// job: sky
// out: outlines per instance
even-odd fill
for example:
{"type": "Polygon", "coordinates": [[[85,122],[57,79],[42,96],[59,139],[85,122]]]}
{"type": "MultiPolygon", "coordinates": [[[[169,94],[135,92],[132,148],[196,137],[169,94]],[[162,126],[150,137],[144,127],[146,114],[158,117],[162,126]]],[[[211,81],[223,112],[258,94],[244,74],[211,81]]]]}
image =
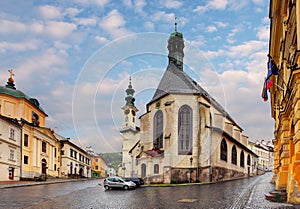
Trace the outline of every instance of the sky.
{"type": "Polygon", "coordinates": [[[264,79],[267,73],[267,61],[269,34],[269,2],[265,0],[201,0],[197,1],[177,0],[155,0],[151,1],[141,0],[42,0],[36,1],[0,0],[0,85],[4,86],[9,76],[8,70],[13,68],[16,88],[31,97],[37,98],[48,116],[46,126],[63,136],[76,140],[84,147],[90,146],[97,153],[122,151],[122,136],[119,132],[123,124],[123,113],[121,108],[125,105],[125,91],[131,76],[136,100],[135,105],[139,110],[137,117],[145,113],[145,106],[151,100],[168,63],[167,39],[174,30],[175,16],[177,23],[177,28],[183,35],[185,43],[184,70],[221,104],[243,130],[243,134],[249,137],[250,141],[262,140],[269,141],[273,139],[274,122],[270,113],[270,103],[262,101],[261,94],[264,79]]]}

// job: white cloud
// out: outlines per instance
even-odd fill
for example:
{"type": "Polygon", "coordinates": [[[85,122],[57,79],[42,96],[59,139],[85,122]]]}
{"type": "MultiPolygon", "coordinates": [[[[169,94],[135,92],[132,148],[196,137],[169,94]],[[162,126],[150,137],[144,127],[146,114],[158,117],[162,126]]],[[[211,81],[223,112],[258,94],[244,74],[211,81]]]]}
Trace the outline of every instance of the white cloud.
{"type": "Polygon", "coordinates": [[[6,34],[13,33],[21,33],[26,31],[26,25],[22,23],[16,21],[4,20],[0,20],[0,25],[1,25],[0,29],[0,33],[6,34]]]}
{"type": "Polygon", "coordinates": [[[67,16],[73,17],[77,16],[81,11],[79,9],[75,8],[68,8],[64,11],[64,15],[69,15],[67,16]]]}
{"type": "Polygon", "coordinates": [[[154,29],[154,25],[153,22],[148,21],[144,23],[144,27],[148,30],[153,30],[154,29]]]}
{"type": "Polygon", "coordinates": [[[121,13],[114,9],[106,16],[100,21],[99,26],[109,33],[113,38],[115,38],[130,34],[132,33],[126,29],[125,26],[126,21],[124,19],[121,13]]]}
{"type": "Polygon", "coordinates": [[[160,2],[167,8],[170,9],[176,9],[180,8],[183,4],[182,2],[175,0],[165,0],[163,1],[160,2]]]}
{"type": "Polygon", "coordinates": [[[266,47],[267,47],[267,42],[253,40],[251,41],[245,42],[239,45],[233,46],[228,49],[227,55],[231,57],[241,58],[242,57],[247,57],[254,53],[255,52],[260,51],[266,47]]]}
{"type": "Polygon", "coordinates": [[[159,11],[155,13],[154,12],[153,19],[155,21],[160,21],[171,22],[173,21],[174,23],[175,17],[174,13],[167,13],[163,11],[159,11]]]}
{"type": "Polygon", "coordinates": [[[49,19],[60,19],[64,16],[63,15],[58,7],[57,7],[50,5],[42,5],[44,6],[40,6],[38,9],[40,13],[44,18],[49,19]]]}
{"type": "Polygon", "coordinates": [[[95,26],[97,23],[97,18],[95,17],[92,17],[88,18],[76,18],[75,20],[77,24],[81,25],[90,26],[88,25],[92,26],[95,26]]]}
{"type": "Polygon", "coordinates": [[[132,6],[132,0],[122,0],[123,4],[129,8],[133,7],[132,6]]]}
{"type": "Polygon", "coordinates": [[[39,46],[40,42],[38,40],[32,39],[34,40],[28,40],[24,42],[0,42],[0,52],[3,53],[7,52],[8,51],[13,51],[18,52],[32,50],[36,50],[39,46]]]}
{"type": "Polygon", "coordinates": [[[103,44],[103,43],[107,43],[109,40],[104,37],[98,36],[96,36],[95,39],[96,41],[103,44]]]}
{"type": "Polygon", "coordinates": [[[143,10],[143,9],[147,4],[145,0],[136,0],[135,3],[135,12],[143,16],[147,15],[146,14],[143,10]]]}
{"type": "Polygon", "coordinates": [[[228,4],[228,0],[210,0],[206,5],[202,6],[198,6],[192,11],[194,12],[203,13],[209,10],[225,10],[228,4]]]}
{"type": "Polygon", "coordinates": [[[260,39],[258,40],[264,41],[268,41],[269,39],[270,30],[269,26],[263,26],[259,28],[258,27],[257,37],[260,39]]]}
{"type": "Polygon", "coordinates": [[[44,29],[44,25],[43,24],[38,22],[36,22],[32,23],[30,26],[29,24],[29,29],[34,33],[39,34],[43,33],[44,29]]]}
{"type": "Polygon", "coordinates": [[[45,32],[49,34],[51,36],[55,38],[64,38],[68,36],[74,31],[78,28],[77,27],[74,23],[63,22],[49,21],[46,26],[46,30],[45,32]]]}
{"type": "Polygon", "coordinates": [[[224,50],[221,49],[217,51],[206,51],[202,53],[209,59],[211,59],[219,56],[224,55],[224,50]]]}
{"type": "Polygon", "coordinates": [[[217,28],[215,26],[211,25],[209,27],[208,25],[205,31],[209,33],[217,31],[217,28]]]}
{"type": "Polygon", "coordinates": [[[228,26],[228,23],[226,23],[219,21],[218,21],[213,22],[219,27],[224,28],[228,26]]]}
{"type": "Polygon", "coordinates": [[[96,5],[102,7],[103,7],[109,3],[109,0],[74,0],[75,2],[80,3],[86,5],[91,5],[89,4],[96,5]]]}

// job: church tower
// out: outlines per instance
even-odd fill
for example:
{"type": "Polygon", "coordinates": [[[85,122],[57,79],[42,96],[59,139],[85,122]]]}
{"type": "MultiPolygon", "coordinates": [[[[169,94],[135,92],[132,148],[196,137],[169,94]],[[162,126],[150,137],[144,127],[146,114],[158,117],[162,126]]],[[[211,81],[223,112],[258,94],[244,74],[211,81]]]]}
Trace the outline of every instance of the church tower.
{"type": "Polygon", "coordinates": [[[185,45],[184,44],[183,36],[182,33],[178,32],[177,29],[177,22],[175,22],[175,31],[171,33],[168,42],[168,48],[169,52],[168,56],[169,60],[169,65],[172,64],[174,64],[178,69],[183,70],[183,60],[184,54],[183,50],[185,45]]]}
{"type": "Polygon", "coordinates": [[[121,132],[123,136],[122,153],[122,169],[121,174],[119,173],[122,177],[132,177],[136,175],[133,168],[134,164],[134,159],[131,155],[130,151],[135,144],[137,143],[139,135],[139,129],[136,125],[136,114],[138,111],[134,104],[135,100],[134,96],[135,90],[132,88],[131,79],[130,77],[128,88],[126,90],[126,95],[125,99],[126,103],[124,107],[122,107],[123,113],[123,127],[120,132],[121,132]]]}
{"type": "Polygon", "coordinates": [[[122,131],[136,131],[136,112],[138,112],[138,110],[135,106],[134,104],[135,100],[134,96],[135,90],[132,88],[131,79],[130,77],[128,88],[126,90],[126,94],[127,94],[125,98],[126,103],[124,107],[122,109],[124,114],[123,129],[122,131]]]}

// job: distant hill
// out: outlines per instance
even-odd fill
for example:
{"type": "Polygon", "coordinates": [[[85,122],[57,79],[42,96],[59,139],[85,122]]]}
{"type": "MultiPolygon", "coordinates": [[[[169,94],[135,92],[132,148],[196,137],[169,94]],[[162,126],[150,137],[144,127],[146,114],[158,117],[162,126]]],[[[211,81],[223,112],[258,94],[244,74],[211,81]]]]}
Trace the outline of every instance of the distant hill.
{"type": "Polygon", "coordinates": [[[117,172],[118,170],[118,165],[122,163],[122,152],[117,152],[115,153],[102,153],[98,154],[101,155],[105,161],[106,161],[107,165],[113,167],[117,172]]]}

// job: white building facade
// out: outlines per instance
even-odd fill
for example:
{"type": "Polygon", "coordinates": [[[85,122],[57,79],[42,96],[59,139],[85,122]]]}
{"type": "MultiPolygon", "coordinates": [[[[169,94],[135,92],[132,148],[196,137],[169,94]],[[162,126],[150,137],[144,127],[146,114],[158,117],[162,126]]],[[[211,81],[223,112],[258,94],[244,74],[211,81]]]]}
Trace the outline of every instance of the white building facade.
{"type": "Polygon", "coordinates": [[[69,139],[63,137],[56,134],[55,136],[60,140],[61,146],[61,177],[64,178],[77,178],[82,177],[91,178],[92,173],[91,166],[92,160],[91,162],[91,157],[86,150],[69,139]]]}
{"type": "Polygon", "coordinates": [[[249,143],[250,148],[258,155],[258,164],[257,166],[259,170],[264,171],[273,171],[274,169],[274,146],[271,141],[266,142],[263,140],[256,140],[258,141],[249,143]]]}
{"type": "Polygon", "coordinates": [[[15,181],[20,180],[21,164],[21,130],[21,126],[19,125],[17,120],[6,117],[0,115],[0,181],[15,181]]]}

